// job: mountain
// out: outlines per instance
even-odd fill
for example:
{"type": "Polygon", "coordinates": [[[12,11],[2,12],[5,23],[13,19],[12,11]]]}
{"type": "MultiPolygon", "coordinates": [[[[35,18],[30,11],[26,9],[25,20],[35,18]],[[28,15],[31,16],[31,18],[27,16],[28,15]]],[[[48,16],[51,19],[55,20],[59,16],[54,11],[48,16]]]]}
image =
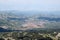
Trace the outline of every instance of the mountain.
{"type": "MultiPolygon", "coordinates": [[[[8,30],[24,30],[33,29],[38,28],[36,29],[41,28],[41,29],[44,28],[48,28],[46,29],[50,28],[48,29],[57,28],[57,29],[60,28],[60,13],[59,15],[60,11],[46,12],[32,11],[16,11],[12,10],[14,11],[0,11],[0,27],[3,28],[7,29],[8,30]]],[[[4,31],[4,30],[3,29],[3,31],[4,31]]]]}
{"type": "Polygon", "coordinates": [[[56,18],[44,17],[38,17],[38,19],[46,20],[51,21],[60,21],[60,18],[56,18]]]}
{"type": "Polygon", "coordinates": [[[12,30],[8,30],[0,27],[0,32],[12,32],[12,30]]]}

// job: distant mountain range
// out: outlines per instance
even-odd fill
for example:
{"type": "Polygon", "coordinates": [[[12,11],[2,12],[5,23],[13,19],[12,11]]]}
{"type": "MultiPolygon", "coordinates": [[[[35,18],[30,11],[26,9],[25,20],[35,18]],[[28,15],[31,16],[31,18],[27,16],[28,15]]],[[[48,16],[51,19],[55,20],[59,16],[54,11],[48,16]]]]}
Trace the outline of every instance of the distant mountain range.
{"type": "Polygon", "coordinates": [[[3,30],[4,31],[5,30],[5,31],[11,31],[11,30],[29,30],[29,29],[34,29],[37,28],[38,29],[38,28],[41,28],[42,29],[43,28],[44,29],[44,28],[47,28],[48,29],[56,28],[57,29],[60,28],[60,11],[53,11],[53,12],[39,12],[39,11],[0,11],[0,29],[2,31],[3,30]],[[7,28],[5,29],[5,28],[7,28]],[[8,29],[6,30],[6,29],[8,29]]]}
{"type": "Polygon", "coordinates": [[[51,21],[58,21],[56,22],[60,21],[60,18],[56,18],[44,17],[38,17],[38,19],[46,20],[51,21]]]}

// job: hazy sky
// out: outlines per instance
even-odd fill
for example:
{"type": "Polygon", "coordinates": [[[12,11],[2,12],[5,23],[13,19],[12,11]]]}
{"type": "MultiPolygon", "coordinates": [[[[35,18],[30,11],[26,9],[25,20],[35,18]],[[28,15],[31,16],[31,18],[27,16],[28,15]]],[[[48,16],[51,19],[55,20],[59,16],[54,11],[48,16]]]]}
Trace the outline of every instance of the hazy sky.
{"type": "Polygon", "coordinates": [[[19,10],[24,11],[31,10],[44,11],[60,11],[60,0],[0,0],[0,10],[19,10]]]}

